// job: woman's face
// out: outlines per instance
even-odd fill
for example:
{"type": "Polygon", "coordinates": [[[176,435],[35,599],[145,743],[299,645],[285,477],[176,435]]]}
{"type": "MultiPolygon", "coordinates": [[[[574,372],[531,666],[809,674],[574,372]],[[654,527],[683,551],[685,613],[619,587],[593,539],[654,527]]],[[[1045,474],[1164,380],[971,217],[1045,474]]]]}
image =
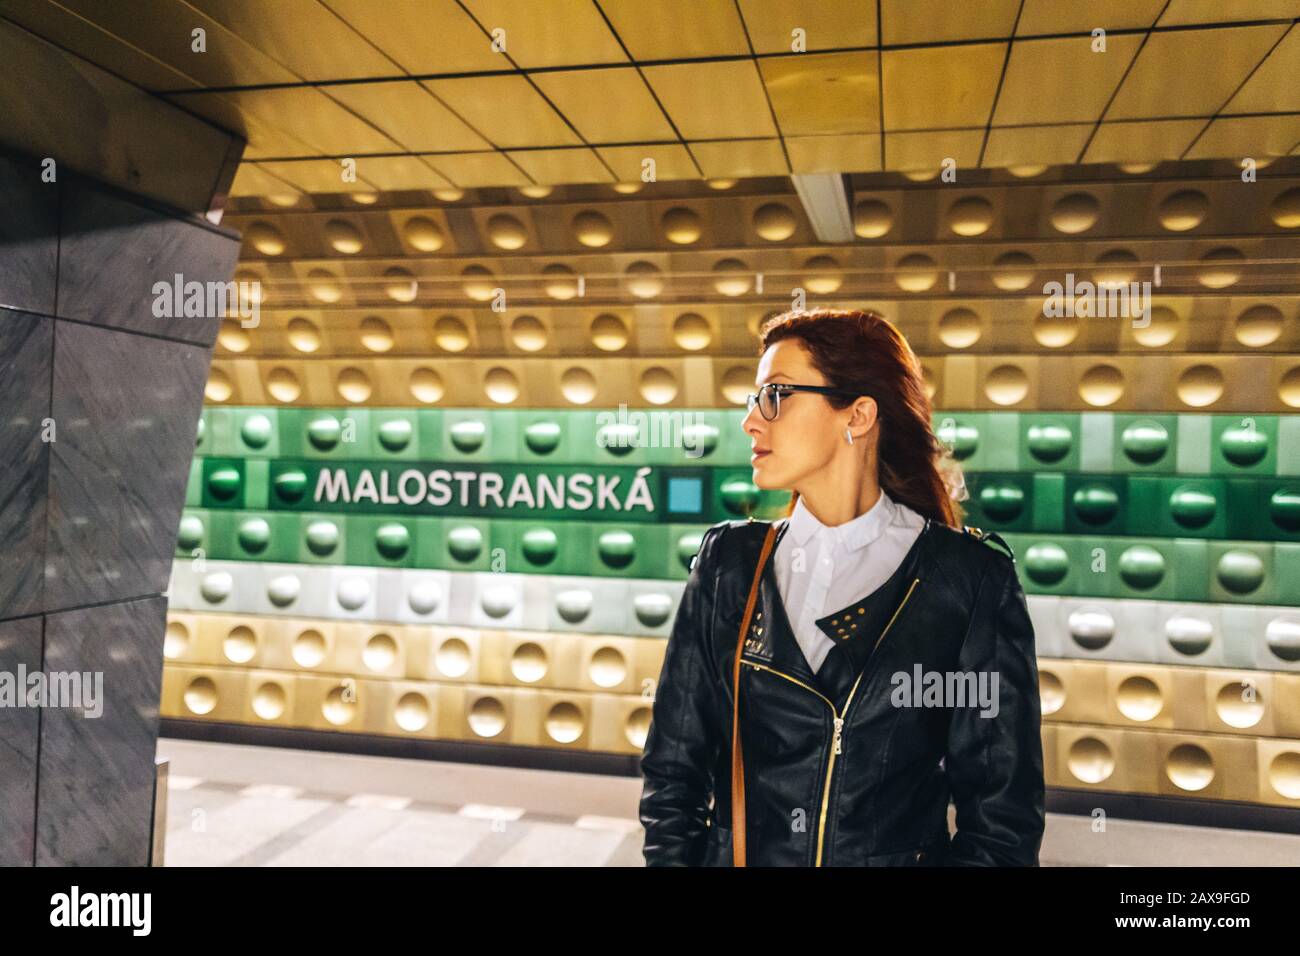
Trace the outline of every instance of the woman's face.
{"type": "MultiPolygon", "coordinates": [[[[744,417],[742,428],[751,436],[753,481],[761,489],[798,489],[806,478],[825,469],[841,446],[848,447],[844,432],[852,416],[853,408],[833,409],[824,396],[809,392],[793,392],[781,397],[778,417],[772,422],[764,419],[757,405],[744,417]]],[[[811,364],[809,355],[798,339],[785,339],[775,343],[765,351],[758,365],[756,384],[781,383],[825,386],[829,383],[811,364]]],[[[855,428],[855,442],[860,438],[855,428]]]]}

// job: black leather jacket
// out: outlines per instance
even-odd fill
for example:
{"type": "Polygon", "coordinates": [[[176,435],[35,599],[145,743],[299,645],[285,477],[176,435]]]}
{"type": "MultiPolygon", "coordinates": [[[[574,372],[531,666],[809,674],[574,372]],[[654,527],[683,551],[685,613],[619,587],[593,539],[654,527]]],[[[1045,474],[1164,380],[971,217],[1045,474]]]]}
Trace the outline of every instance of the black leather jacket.
{"type": "MultiPolygon", "coordinates": [[[[841,708],[821,692],[780,603],[772,557],[767,561],[742,661],[740,718],[747,814],[747,866],[904,865],[1036,866],[1045,818],[1038,679],[1033,630],[1012,553],[999,536],[969,528],[963,532],[929,520],[916,543],[905,594],[881,631],[866,636],[864,665],[841,708]],[[997,674],[997,714],[973,702],[958,706],[897,706],[895,674],[915,675],[926,671],[997,674]],[[948,835],[949,798],[956,806],[956,833],[948,835]]],[[[641,763],[644,782],[639,811],[647,865],[731,866],[732,671],[738,634],[767,523],[728,520],[706,531],[681,599],[666,650],[641,763]]],[[[818,621],[830,635],[849,607],[818,621]]],[[[782,534],[789,519],[776,522],[782,534]]]]}

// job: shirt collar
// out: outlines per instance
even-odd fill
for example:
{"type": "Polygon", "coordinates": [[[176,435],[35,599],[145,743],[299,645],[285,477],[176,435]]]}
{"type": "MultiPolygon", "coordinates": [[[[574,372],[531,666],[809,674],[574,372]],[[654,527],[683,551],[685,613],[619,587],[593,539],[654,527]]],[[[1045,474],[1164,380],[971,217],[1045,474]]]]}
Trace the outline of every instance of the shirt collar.
{"type": "Polygon", "coordinates": [[[802,546],[816,533],[849,550],[859,550],[880,537],[895,518],[896,504],[882,489],[878,501],[866,512],[839,526],[827,526],[814,516],[806,506],[802,495],[798,500],[789,520],[790,531],[796,543],[802,546]]]}

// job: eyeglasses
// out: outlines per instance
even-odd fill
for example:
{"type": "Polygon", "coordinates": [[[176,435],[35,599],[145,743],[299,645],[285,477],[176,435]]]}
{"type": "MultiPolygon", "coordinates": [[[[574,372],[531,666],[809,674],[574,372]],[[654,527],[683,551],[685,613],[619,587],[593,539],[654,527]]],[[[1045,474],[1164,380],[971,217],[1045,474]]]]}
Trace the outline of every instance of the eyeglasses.
{"type": "Polygon", "coordinates": [[[768,383],[760,388],[757,394],[748,394],[747,399],[747,410],[752,410],[757,403],[763,419],[770,421],[775,420],[779,414],[781,396],[800,391],[813,392],[823,394],[850,396],[860,396],[862,392],[823,386],[789,384],[785,383],[768,383]]]}

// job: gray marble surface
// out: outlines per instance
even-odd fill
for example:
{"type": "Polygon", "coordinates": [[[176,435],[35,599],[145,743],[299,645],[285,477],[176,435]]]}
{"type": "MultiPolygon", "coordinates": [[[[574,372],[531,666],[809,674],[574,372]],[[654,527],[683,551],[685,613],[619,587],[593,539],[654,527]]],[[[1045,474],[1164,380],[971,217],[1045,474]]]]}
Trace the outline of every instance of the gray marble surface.
{"type": "Polygon", "coordinates": [[[164,217],[155,211],[106,192],[74,177],[63,186],[58,304],[58,316],[105,326],[140,331],[210,346],[214,343],[221,315],[162,317],[155,315],[156,283],[176,284],[176,275],[182,276],[181,284],[231,281],[240,244],[231,237],[191,222],[164,217]]]}
{"type": "Polygon", "coordinates": [[[166,590],[211,353],[204,348],[61,321],[56,322],[53,407],[58,439],[51,447],[49,520],[45,568],[45,606],[52,610],[160,593],[166,590]]]}
{"type": "Polygon", "coordinates": [[[45,673],[64,672],[102,673],[102,714],[88,718],[83,709],[46,707],[42,712],[36,823],[36,865],[144,866],[149,858],[166,605],[165,597],[151,598],[46,616],[45,673]]]}
{"type": "Polygon", "coordinates": [[[49,417],[52,338],[53,319],[0,309],[0,506],[0,620],[36,613],[43,609],[42,556],[44,552],[47,484],[50,444],[42,440],[43,421],[49,417]]]}
{"type": "Polygon", "coordinates": [[[0,154],[0,306],[48,314],[54,313],[58,244],[58,184],[42,182],[40,164],[34,159],[9,158],[0,154]]]}
{"type": "MultiPolygon", "coordinates": [[[[2,706],[0,710],[0,835],[0,866],[32,865],[34,851],[37,741],[39,728],[39,710],[23,706],[2,706]]],[[[39,616],[0,623],[0,671],[18,680],[21,666],[28,673],[39,671],[41,662],[42,620],[39,616]]]]}

